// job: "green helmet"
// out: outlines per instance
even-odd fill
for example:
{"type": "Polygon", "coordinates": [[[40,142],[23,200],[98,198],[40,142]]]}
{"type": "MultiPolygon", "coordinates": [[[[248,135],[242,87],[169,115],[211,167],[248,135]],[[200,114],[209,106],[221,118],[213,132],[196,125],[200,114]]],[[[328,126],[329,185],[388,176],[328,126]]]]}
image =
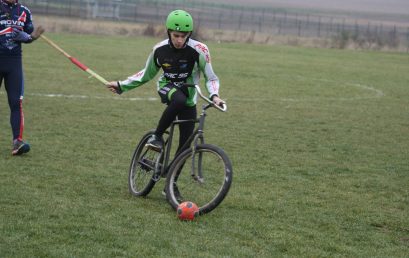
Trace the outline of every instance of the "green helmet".
{"type": "Polygon", "coordinates": [[[167,18],[166,23],[166,28],[169,30],[184,32],[192,32],[193,30],[193,20],[191,15],[187,12],[183,10],[175,10],[170,13],[167,18]]]}

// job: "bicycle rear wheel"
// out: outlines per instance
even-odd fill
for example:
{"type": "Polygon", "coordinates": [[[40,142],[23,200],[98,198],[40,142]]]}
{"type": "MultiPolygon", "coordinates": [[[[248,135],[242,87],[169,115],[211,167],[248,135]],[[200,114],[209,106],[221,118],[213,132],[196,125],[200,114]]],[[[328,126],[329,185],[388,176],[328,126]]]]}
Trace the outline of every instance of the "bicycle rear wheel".
{"type": "Polygon", "coordinates": [[[128,185],[129,191],[132,195],[137,196],[145,196],[150,193],[156,182],[155,178],[158,178],[158,173],[160,173],[159,162],[162,154],[158,152],[146,147],[146,143],[153,133],[155,131],[150,131],[142,137],[134,152],[131,162],[128,178],[128,185]]]}
{"type": "Polygon", "coordinates": [[[192,149],[188,149],[177,156],[170,169],[167,178],[167,183],[166,188],[167,198],[172,207],[176,209],[179,204],[185,201],[191,201],[198,205],[200,215],[210,212],[220,204],[227,194],[231,186],[233,173],[231,163],[228,157],[222,149],[216,146],[207,144],[199,144],[193,154],[192,149]]]}

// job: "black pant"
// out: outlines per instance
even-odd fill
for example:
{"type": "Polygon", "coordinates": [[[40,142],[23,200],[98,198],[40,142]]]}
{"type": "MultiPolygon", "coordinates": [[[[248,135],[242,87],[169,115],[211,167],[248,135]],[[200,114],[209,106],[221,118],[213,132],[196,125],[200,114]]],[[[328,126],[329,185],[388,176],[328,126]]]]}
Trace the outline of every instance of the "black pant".
{"type": "Polygon", "coordinates": [[[8,98],[8,102],[10,109],[10,123],[12,128],[13,136],[13,140],[17,139],[22,140],[23,133],[24,129],[24,117],[23,113],[22,106],[24,91],[24,84],[22,62],[22,57],[3,57],[3,55],[0,59],[0,88],[4,78],[5,87],[7,94],[8,98]]]}
{"type": "MultiPolygon", "coordinates": [[[[165,131],[177,117],[178,119],[183,120],[196,119],[197,115],[196,106],[190,107],[186,106],[186,102],[187,96],[179,89],[173,93],[170,99],[167,103],[168,105],[164,111],[159,121],[155,134],[161,138],[165,131]]],[[[188,122],[179,124],[179,129],[180,133],[179,140],[179,145],[177,151],[179,152],[184,144],[188,139],[193,132],[195,126],[195,122],[188,122]]]]}

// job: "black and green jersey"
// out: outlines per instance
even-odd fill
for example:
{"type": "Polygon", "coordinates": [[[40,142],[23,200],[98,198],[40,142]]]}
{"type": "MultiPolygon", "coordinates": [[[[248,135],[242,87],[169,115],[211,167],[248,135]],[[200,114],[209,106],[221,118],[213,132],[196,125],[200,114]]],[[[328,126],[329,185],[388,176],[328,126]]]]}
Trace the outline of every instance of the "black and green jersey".
{"type": "MultiPolygon", "coordinates": [[[[154,78],[160,69],[164,71],[157,83],[158,90],[171,82],[176,83],[181,82],[199,84],[200,80],[200,74],[203,73],[206,84],[206,88],[210,97],[214,95],[218,95],[219,87],[219,80],[212,68],[209,50],[206,45],[190,38],[183,49],[176,49],[171,45],[167,39],[154,46],[153,51],[149,56],[144,69],[122,81],[119,82],[122,90],[127,91],[142,85],[154,78]]],[[[189,88],[189,94],[186,105],[191,106],[195,105],[197,100],[196,90],[193,88],[189,88]]]]}

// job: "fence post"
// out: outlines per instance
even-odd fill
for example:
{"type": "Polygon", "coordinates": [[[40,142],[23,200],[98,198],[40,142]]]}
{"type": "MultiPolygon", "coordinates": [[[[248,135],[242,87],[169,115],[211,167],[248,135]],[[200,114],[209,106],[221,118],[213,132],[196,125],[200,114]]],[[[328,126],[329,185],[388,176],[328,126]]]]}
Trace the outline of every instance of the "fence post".
{"type": "Polygon", "coordinates": [[[407,48],[406,52],[409,53],[409,26],[407,29],[407,48]]]}
{"type": "Polygon", "coordinates": [[[69,0],[69,15],[67,16],[71,17],[72,15],[72,0],[69,0]]]}
{"type": "Polygon", "coordinates": [[[298,13],[296,13],[295,16],[295,25],[298,26],[298,13]]]}
{"type": "Polygon", "coordinates": [[[239,16],[238,29],[241,30],[242,22],[243,13],[243,9],[242,8],[240,15],[239,16]]]}
{"type": "Polygon", "coordinates": [[[135,23],[137,21],[138,11],[137,13],[138,9],[137,6],[138,8],[138,4],[135,4],[134,13],[134,19],[135,23]]]}
{"type": "MultiPolygon", "coordinates": [[[[307,14],[307,20],[306,27],[308,31],[310,20],[310,14],[307,14]]],[[[307,33],[308,35],[308,32],[307,33]]]]}
{"type": "Polygon", "coordinates": [[[221,10],[220,12],[218,22],[218,28],[220,31],[221,28],[221,24],[222,16],[223,14],[221,10]]]}
{"type": "Polygon", "coordinates": [[[275,34],[274,21],[275,20],[272,20],[271,27],[271,34],[274,35],[275,34]]]}
{"type": "Polygon", "coordinates": [[[232,20],[235,16],[235,11],[233,7],[233,5],[230,10],[230,17],[232,20]]]}
{"type": "Polygon", "coordinates": [[[318,37],[321,37],[321,16],[319,16],[318,23],[318,37]]]}
{"type": "Polygon", "coordinates": [[[154,3],[156,14],[156,19],[159,20],[160,20],[159,9],[159,5],[158,1],[155,1],[154,3]]]}
{"type": "Polygon", "coordinates": [[[333,35],[333,17],[331,17],[330,20],[329,29],[327,31],[327,36],[329,36],[333,35]]]}
{"type": "Polygon", "coordinates": [[[200,28],[201,20],[200,13],[202,12],[198,12],[197,19],[197,26],[196,26],[199,30],[200,28]]]}
{"type": "Polygon", "coordinates": [[[355,39],[358,39],[359,31],[358,21],[356,19],[355,21],[355,30],[354,35],[355,39]]]}
{"type": "Polygon", "coordinates": [[[258,30],[260,32],[261,32],[262,26],[262,17],[259,17],[258,30]]]}
{"type": "Polygon", "coordinates": [[[285,25],[286,27],[287,19],[287,12],[284,12],[284,20],[285,21],[281,20],[280,25],[280,34],[283,33],[284,29],[285,25]]]}
{"type": "Polygon", "coordinates": [[[300,20],[296,23],[298,23],[298,37],[302,36],[301,35],[301,27],[302,21],[300,20]]]}

